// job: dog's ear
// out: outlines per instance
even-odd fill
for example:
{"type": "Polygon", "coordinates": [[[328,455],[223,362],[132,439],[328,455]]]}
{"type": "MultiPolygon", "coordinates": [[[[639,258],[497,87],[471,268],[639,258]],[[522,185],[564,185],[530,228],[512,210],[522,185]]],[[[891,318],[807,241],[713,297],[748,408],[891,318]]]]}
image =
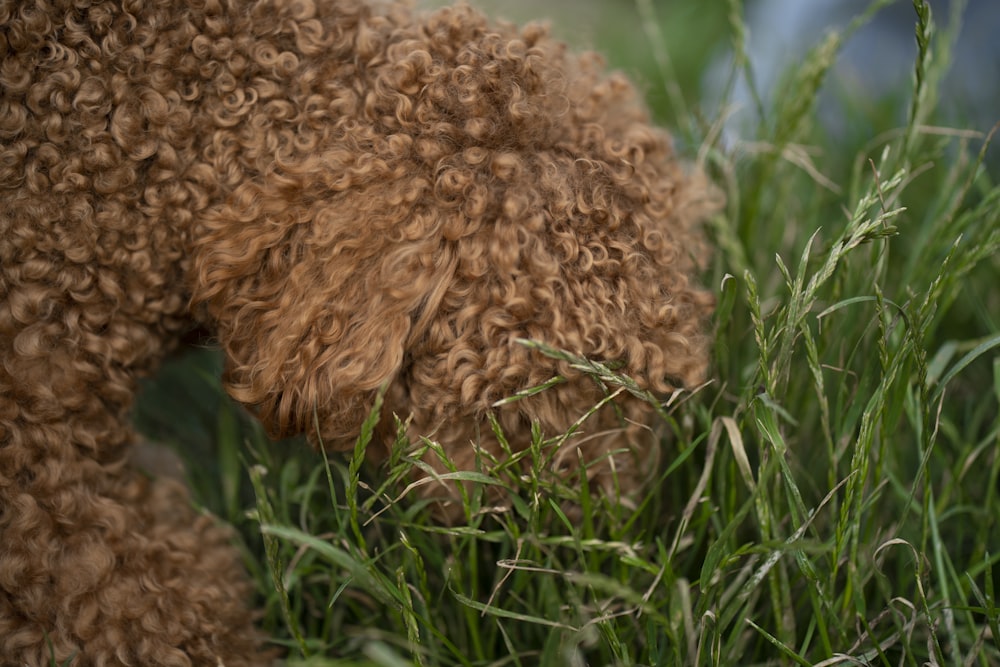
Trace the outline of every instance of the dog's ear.
{"type": "MultiPolygon", "coordinates": [[[[193,270],[193,301],[206,308],[226,355],[225,387],[234,398],[255,409],[272,436],[307,432],[328,447],[350,447],[380,385],[394,378],[403,364],[409,342],[432,315],[455,267],[447,247],[425,229],[441,223],[414,205],[426,184],[410,178],[404,190],[387,178],[365,187],[335,187],[306,176],[261,186],[249,184],[239,187],[226,205],[209,212],[196,228],[193,270]]],[[[328,165],[315,165],[312,174],[331,173],[328,165]]]]}

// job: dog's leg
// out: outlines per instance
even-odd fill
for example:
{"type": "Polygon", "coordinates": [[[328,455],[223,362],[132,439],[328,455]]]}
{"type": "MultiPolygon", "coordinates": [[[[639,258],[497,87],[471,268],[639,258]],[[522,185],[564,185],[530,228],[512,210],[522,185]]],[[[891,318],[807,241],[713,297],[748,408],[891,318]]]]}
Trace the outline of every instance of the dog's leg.
{"type": "Polygon", "coordinates": [[[153,482],[126,467],[127,450],[133,437],[128,424],[128,411],[133,399],[136,373],[159,357],[165,338],[163,310],[179,311],[184,303],[145,275],[72,254],[93,252],[66,239],[68,226],[29,222],[23,216],[0,221],[0,665],[262,665],[246,601],[250,588],[227,532],[208,517],[196,515],[184,490],[175,482],[153,482]]]}

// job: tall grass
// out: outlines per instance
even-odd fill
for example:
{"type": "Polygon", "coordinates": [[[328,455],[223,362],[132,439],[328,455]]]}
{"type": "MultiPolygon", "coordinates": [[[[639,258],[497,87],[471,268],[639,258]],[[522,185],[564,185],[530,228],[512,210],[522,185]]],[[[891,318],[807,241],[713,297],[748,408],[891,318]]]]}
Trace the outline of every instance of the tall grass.
{"type": "MultiPolygon", "coordinates": [[[[757,141],[724,143],[718,125],[690,115],[679,130],[728,194],[728,209],[710,223],[718,252],[706,282],[717,290],[715,381],[663,408],[665,465],[639,507],[630,511],[569,482],[558,485],[538,474],[521,481],[501,463],[466,475],[465,523],[442,526],[408,488],[408,471],[434,443],[399,443],[388,464],[375,472],[361,464],[371,428],[362,431],[353,457],[325,459],[299,445],[272,445],[223,401],[213,435],[223,486],[206,475],[192,480],[203,501],[242,528],[249,565],[259,580],[265,628],[287,648],[289,663],[313,665],[1000,665],[1000,524],[1000,288],[1000,187],[984,165],[989,138],[981,132],[935,126],[935,102],[952,35],[937,31],[926,3],[913,2],[918,50],[904,124],[870,137],[829,137],[815,119],[818,94],[845,36],[832,33],[797,66],[762,115],[757,141]],[[490,508],[484,489],[492,484],[510,488],[510,508],[490,508]],[[243,479],[237,452],[244,451],[254,496],[243,479]],[[564,514],[567,497],[581,510],[579,519],[564,514]]],[[[745,66],[741,1],[727,0],[736,69],[745,66]]],[[[613,387],[632,388],[628,379],[585,359],[572,359],[613,387]]],[[[540,467],[557,440],[539,435],[525,456],[540,467]]]]}

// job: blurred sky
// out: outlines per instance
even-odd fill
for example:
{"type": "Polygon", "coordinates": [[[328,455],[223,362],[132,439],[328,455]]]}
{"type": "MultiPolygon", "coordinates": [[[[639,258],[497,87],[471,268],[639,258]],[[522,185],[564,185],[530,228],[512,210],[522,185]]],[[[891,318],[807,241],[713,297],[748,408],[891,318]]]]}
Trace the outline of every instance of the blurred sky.
{"type": "MultiPolygon", "coordinates": [[[[957,3],[952,0],[931,0],[932,15],[939,32],[949,29],[953,11],[959,11],[960,29],[953,54],[952,66],[942,82],[940,107],[946,121],[984,131],[1000,120],[1000,0],[973,0],[957,3]]],[[[821,105],[821,115],[827,124],[838,123],[836,99],[871,100],[907,92],[911,86],[916,54],[915,30],[916,16],[911,0],[904,0],[883,8],[845,44],[828,84],[824,99],[829,105],[821,105]]],[[[846,30],[853,17],[865,11],[871,0],[758,0],[748,4],[747,21],[750,28],[750,52],[758,87],[764,95],[773,88],[789,64],[800,62],[810,47],[819,41],[828,30],[846,30]]],[[[708,89],[724,78],[725,65],[719,61],[709,75],[708,89]]],[[[748,89],[744,86],[737,90],[736,102],[749,102],[748,89]]]]}

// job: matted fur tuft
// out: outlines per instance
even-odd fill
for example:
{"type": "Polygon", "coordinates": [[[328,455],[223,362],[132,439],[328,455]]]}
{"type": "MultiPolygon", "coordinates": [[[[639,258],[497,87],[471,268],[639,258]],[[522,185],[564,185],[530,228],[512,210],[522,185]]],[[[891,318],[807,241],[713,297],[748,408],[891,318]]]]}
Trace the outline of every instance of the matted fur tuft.
{"type": "MultiPolygon", "coordinates": [[[[539,28],[496,24],[463,5],[420,16],[402,5],[351,0],[35,0],[0,3],[0,654],[10,664],[60,663],[76,653],[78,665],[266,664],[244,602],[249,587],[224,529],[194,514],[183,491],[168,481],[147,481],[125,464],[133,437],[127,418],[137,383],[195,321],[214,330],[226,354],[226,387],[277,435],[305,432],[330,448],[350,446],[379,386],[388,385],[382,432],[391,434],[391,414],[409,419],[411,436],[434,436],[459,467],[473,467],[476,444],[500,455],[487,421],[495,414],[515,450],[527,447],[533,422],[550,436],[564,431],[604,397],[594,381],[516,342],[523,337],[622,366],[643,387],[660,394],[699,383],[706,373],[711,296],[692,279],[708,252],[697,225],[716,204],[712,188],[676,160],[667,135],[652,127],[633,87],[591,55],[573,55],[539,28]],[[495,408],[497,401],[560,373],[567,381],[537,395],[495,408]]],[[[553,474],[575,474],[579,449],[595,486],[638,490],[659,447],[645,428],[650,407],[626,396],[595,414],[555,458],[553,474]]],[[[379,440],[371,455],[384,455],[388,441],[379,440]]]]}

